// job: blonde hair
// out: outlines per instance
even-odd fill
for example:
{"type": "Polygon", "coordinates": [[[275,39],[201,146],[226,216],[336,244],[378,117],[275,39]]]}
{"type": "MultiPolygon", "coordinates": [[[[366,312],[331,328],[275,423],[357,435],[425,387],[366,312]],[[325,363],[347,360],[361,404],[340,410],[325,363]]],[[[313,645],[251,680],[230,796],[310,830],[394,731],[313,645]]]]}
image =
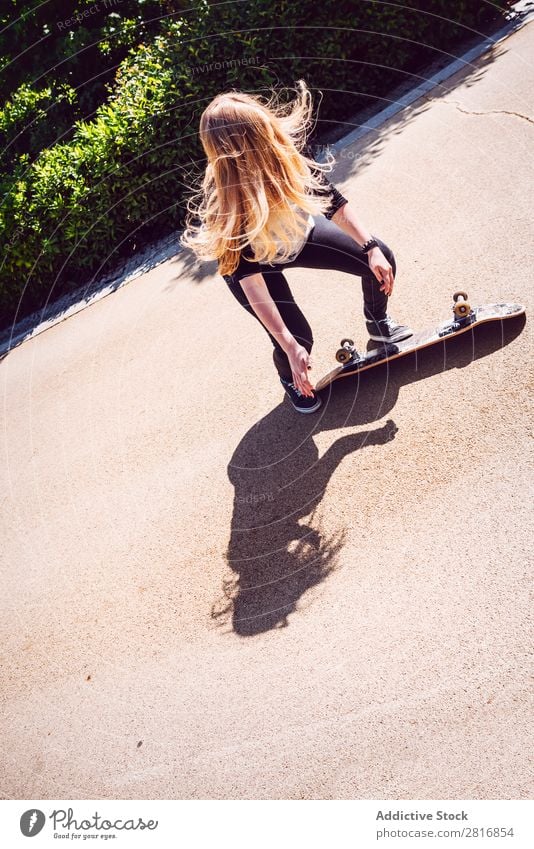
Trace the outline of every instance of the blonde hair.
{"type": "Polygon", "coordinates": [[[291,255],[295,241],[304,236],[306,221],[296,213],[295,206],[310,214],[318,214],[327,210],[330,202],[320,172],[331,168],[333,157],[323,166],[301,152],[306,144],[306,135],[312,119],[312,101],[310,92],[303,80],[299,80],[297,96],[291,103],[282,104],[274,91],[269,99],[237,91],[218,94],[202,113],[199,131],[201,142],[208,161],[200,189],[187,203],[186,228],[180,240],[182,245],[191,249],[200,259],[218,259],[220,275],[230,275],[237,268],[240,252],[253,243],[254,261],[270,263],[275,256],[283,261],[291,255]]]}

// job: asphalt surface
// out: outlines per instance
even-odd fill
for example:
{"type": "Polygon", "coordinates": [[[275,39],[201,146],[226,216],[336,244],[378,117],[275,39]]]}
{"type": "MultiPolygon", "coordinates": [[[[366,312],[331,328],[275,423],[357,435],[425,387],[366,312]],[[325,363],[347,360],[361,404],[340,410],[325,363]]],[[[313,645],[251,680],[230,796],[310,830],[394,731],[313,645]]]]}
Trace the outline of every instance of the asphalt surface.
{"type": "MultiPolygon", "coordinates": [[[[183,253],[12,351],[0,363],[4,409],[2,477],[2,673],[1,794],[12,799],[260,798],[506,799],[530,796],[532,719],[528,679],[532,633],[528,592],[531,549],[531,337],[528,318],[485,329],[335,386],[318,416],[299,416],[282,398],[266,336],[226,290],[211,264],[200,267],[183,253]]],[[[398,268],[391,313],[419,329],[448,317],[453,290],[465,288],[474,304],[505,300],[532,305],[532,269],[534,30],[532,22],[366,138],[339,152],[335,180],[370,228],[394,249],[398,268]]],[[[358,277],[293,269],[287,276],[315,331],[315,379],[331,368],[340,336],[365,337],[358,277]]]]}

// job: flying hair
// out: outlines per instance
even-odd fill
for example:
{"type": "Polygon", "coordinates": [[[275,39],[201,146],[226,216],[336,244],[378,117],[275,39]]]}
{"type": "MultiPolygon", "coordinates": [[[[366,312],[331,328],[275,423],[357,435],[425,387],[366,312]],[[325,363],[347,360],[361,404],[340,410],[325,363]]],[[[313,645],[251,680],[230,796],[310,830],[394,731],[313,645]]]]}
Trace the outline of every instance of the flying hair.
{"type": "Polygon", "coordinates": [[[321,179],[321,171],[331,171],[333,157],[323,165],[306,156],[307,135],[312,124],[313,106],[310,92],[304,80],[297,80],[296,98],[284,104],[278,93],[272,90],[269,98],[237,91],[229,91],[217,95],[204,110],[200,118],[199,135],[207,160],[201,187],[187,202],[186,227],[180,239],[182,245],[192,249],[199,259],[217,260],[220,275],[231,275],[237,267],[241,251],[252,244],[253,259],[258,262],[284,261],[291,255],[295,241],[300,239],[305,232],[306,216],[298,215],[295,207],[313,215],[325,212],[329,205],[329,196],[321,179]]]}

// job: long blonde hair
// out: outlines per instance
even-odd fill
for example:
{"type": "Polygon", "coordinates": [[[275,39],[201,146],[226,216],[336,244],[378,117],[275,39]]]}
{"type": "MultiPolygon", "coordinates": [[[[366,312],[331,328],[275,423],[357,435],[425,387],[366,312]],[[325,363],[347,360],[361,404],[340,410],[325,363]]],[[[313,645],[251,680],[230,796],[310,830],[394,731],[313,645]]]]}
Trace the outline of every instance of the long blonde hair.
{"type": "Polygon", "coordinates": [[[218,94],[202,113],[199,130],[201,142],[208,161],[200,189],[187,203],[186,228],[179,242],[190,249],[201,259],[218,259],[220,275],[231,275],[237,266],[241,250],[253,243],[254,260],[269,263],[275,256],[282,261],[291,255],[294,244],[305,232],[306,221],[295,210],[295,206],[310,214],[320,214],[329,207],[329,196],[315,171],[330,170],[333,157],[324,164],[317,163],[302,152],[312,117],[312,101],[310,92],[303,80],[299,80],[296,99],[283,105],[273,90],[269,99],[237,91],[218,94]]]}

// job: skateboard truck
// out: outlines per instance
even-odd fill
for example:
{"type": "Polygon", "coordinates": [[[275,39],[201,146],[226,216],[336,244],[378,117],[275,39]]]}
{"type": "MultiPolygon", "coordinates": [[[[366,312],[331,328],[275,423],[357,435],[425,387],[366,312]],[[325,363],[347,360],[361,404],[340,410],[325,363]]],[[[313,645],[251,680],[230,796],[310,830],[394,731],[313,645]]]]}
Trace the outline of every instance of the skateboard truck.
{"type": "Polygon", "coordinates": [[[476,311],[472,309],[467,299],[467,293],[463,291],[458,291],[453,294],[453,302],[452,306],[453,316],[453,321],[444,327],[438,334],[442,337],[454,333],[463,328],[467,327],[476,321],[476,311]]]}
{"type": "Polygon", "coordinates": [[[344,366],[349,365],[359,366],[365,364],[376,363],[398,352],[398,347],[391,343],[385,343],[379,348],[373,351],[373,353],[361,354],[357,351],[354,341],[349,338],[343,338],[340,343],[340,347],[336,353],[336,360],[344,366]]]}
{"type": "Polygon", "coordinates": [[[472,314],[472,309],[467,299],[468,297],[464,291],[458,291],[453,294],[453,303],[452,307],[455,318],[458,320],[464,319],[468,317],[472,314]]]}
{"type": "Polygon", "coordinates": [[[336,353],[336,359],[340,364],[345,364],[352,360],[355,360],[360,358],[354,342],[351,338],[343,338],[340,343],[340,347],[336,353]]]}

